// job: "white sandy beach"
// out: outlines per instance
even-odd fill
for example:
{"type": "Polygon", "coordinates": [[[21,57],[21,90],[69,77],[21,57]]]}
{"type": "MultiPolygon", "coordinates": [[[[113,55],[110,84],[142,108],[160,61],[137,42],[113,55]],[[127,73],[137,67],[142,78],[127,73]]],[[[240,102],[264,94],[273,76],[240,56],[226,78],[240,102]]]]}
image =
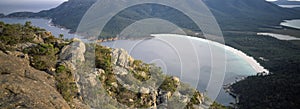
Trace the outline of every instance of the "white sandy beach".
{"type": "Polygon", "coordinates": [[[280,40],[300,40],[300,38],[297,38],[293,36],[287,35],[278,34],[272,33],[257,33],[257,35],[266,36],[270,36],[280,40]]]}
{"type": "Polygon", "coordinates": [[[235,54],[243,59],[251,65],[254,70],[258,73],[263,73],[263,72],[267,74],[269,74],[269,71],[259,64],[253,57],[249,56],[243,52],[232,47],[216,42],[201,38],[194,37],[190,36],[181,35],[173,34],[152,34],[152,36],[159,36],[168,35],[182,37],[186,37],[192,40],[197,40],[209,43],[210,44],[213,46],[215,46],[223,48],[227,51],[225,52],[231,52],[235,54]]]}

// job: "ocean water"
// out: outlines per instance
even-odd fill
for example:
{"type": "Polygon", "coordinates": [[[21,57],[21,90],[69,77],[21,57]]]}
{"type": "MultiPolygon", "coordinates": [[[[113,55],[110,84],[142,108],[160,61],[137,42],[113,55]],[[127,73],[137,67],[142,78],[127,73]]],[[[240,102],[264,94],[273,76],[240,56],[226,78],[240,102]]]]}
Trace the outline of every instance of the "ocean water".
{"type": "MultiPolygon", "coordinates": [[[[212,57],[211,46],[208,42],[203,41],[196,39],[188,39],[184,37],[180,37],[175,35],[166,35],[164,36],[156,37],[151,39],[143,40],[121,40],[110,42],[105,42],[101,44],[103,45],[116,48],[122,48],[126,50],[136,59],[142,60],[148,63],[155,63],[163,69],[164,73],[180,77],[183,81],[196,80],[198,81],[190,84],[196,85],[197,89],[204,92],[212,78],[212,68],[225,67],[223,66],[212,66],[214,61],[211,60],[214,58],[219,58],[217,57],[212,57]]],[[[226,64],[226,69],[224,69],[224,78],[221,74],[221,79],[211,81],[221,81],[224,85],[235,81],[239,78],[254,75],[257,73],[246,60],[232,52],[220,49],[220,54],[226,54],[226,60],[218,62],[226,64]]],[[[59,36],[59,34],[64,34],[65,38],[79,37],[73,34],[68,34],[69,30],[55,27],[50,24],[50,20],[44,19],[21,19],[1,18],[0,20],[10,24],[15,23],[19,23],[23,24],[27,21],[31,21],[33,25],[46,29],[52,32],[54,36],[59,36]]],[[[234,98],[233,98],[228,94],[220,87],[220,91],[216,100],[216,101],[225,105],[229,105],[230,102],[234,102],[234,98]]],[[[218,50],[217,52],[212,52],[219,54],[218,50]]]]}
{"type": "Polygon", "coordinates": [[[35,2],[30,1],[22,0],[17,1],[15,0],[10,1],[8,0],[0,0],[0,13],[7,14],[5,15],[10,14],[14,12],[25,12],[23,11],[30,12],[38,12],[44,10],[46,10],[57,7],[57,6],[63,2],[63,0],[58,1],[56,0],[51,0],[47,1],[43,0],[35,0],[35,2]]]}
{"type": "MultiPolygon", "coordinates": [[[[130,55],[137,59],[142,60],[148,63],[154,63],[161,67],[165,73],[179,77],[185,82],[189,83],[193,80],[197,80],[197,83],[190,83],[191,84],[197,84],[197,89],[203,92],[207,91],[208,89],[209,82],[214,81],[212,76],[221,76],[213,78],[220,78],[218,82],[223,81],[222,85],[234,82],[239,78],[246,77],[257,73],[246,60],[232,52],[221,49],[219,51],[213,52],[211,50],[211,45],[207,42],[194,39],[189,40],[189,39],[175,35],[162,35],[151,39],[139,40],[121,40],[110,42],[103,42],[102,45],[108,46],[114,48],[122,48],[128,51],[130,55]],[[224,66],[212,66],[214,62],[220,63],[224,63],[226,66],[226,70],[223,72],[225,76],[219,75],[213,75],[212,73],[213,68],[220,68],[224,66]],[[226,56],[225,62],[221,61],[213,61],[212,53],[222,55],[222,50],[226,56]],[[221,80],[224,79],[224,81],[221,80]]],[[[216,100],[217,101],[225,105],[229,105],[230,102],[234,102],[234,99],[222,89],[221,89],[216,100]]]]}
{"type": "Polygon", "coordinates": [[[32,25],[35,26],[46,29],[47,31],[51,31],[53,35],[57,37],[61,34],[65,35],[64,36],[64,38],[68,38],[68,39],[76,37],[78,37],[74,34],[69,34],[69,30],[68,29],[60,28],[56,27],[52,25],[49,19],[41,19],[25,18],[0,18],[0,21],[2,21],[6,23],[13,24],[25,24],[26,21],[31,21],[32,25]]]}

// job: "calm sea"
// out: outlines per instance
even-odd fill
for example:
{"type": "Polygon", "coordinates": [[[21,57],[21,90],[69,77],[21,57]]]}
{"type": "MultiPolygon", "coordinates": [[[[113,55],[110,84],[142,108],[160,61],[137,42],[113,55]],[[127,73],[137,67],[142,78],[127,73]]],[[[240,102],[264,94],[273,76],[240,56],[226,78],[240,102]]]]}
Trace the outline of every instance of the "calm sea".
{"type": "MultiPolygon", "coordinates": [[[[101,45],[118,48],[123,48],[126,50],[136,59],[142,60],[148,63],[155,63],[162,68],[165,73],[176,76],[180,77],[184,76],[184,80],[193,79],[199,79],[197,86],[198,90],[202,92],[206,91],[207,85],[211,78],[212,64],[212,60],[209,44],[205,42],[197,40],[190,40],[193,46],[192,48],[188,48],[183,57],[179,57],[178,52],[172,47],[177,46],[187,46],[183,42],[184,38],[169,35],[167,36],[145,40],[120,40],[112,42],[106,42],[101,45]],[[181,68],[182,59],[187,59],[186,63],[190,63],[190,65],[185,65],[184,71],[185,73],[182,72],[181,68]],[[193,54],[189,54],[189,49],[193,49],[193,54]],[[198,62],[199,67],[195,67],[194,62],[198,62]],[[191,60],[191,56],[195,56],[198,57],[191,60]],[[167,43],[170,42],[175,42],[180,42],[178,43],[167,43]]],[[[257,74],[256,71],[251,67],[249,63],[234,53],[227,51],[225,53],[227,58],[225,63],[227,67],[225,72],[224,84],[234,82],[238,78],[257,74]]],[[[45,19],[21,19],[1,18],[0,21],[3,21],[7,23],[19,23],[23,24],[27,21],[31,21],[33,25],[46,29],[51,32],[56,36],[63,33],[66,38],[70,38],[77,37],[76,35],[68,33],[68,30],[55,27],[49,24],[49,20],[45,19]]],[[[221,89],[217,99],[218,102],[228,106],[230,102],[234,102],[234,98],[233,98],[223,90],[221,89]]]]}

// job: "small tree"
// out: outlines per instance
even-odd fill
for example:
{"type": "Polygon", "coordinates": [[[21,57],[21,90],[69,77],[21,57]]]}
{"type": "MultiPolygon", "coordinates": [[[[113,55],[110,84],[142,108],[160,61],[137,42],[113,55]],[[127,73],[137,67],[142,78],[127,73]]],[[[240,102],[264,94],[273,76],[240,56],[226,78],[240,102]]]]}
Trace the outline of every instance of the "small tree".
{"type": "Polygon", "coordinates": [[[64,35],[63,34],[59,34],[59,38],[63,39],[64,37],[64,35]]]}
{"type": "Polygon", "coordinates": [[[25,23],[25,27],[31,27],[31,23],[32,25],[31,21],[26,21],[25,23]]]}

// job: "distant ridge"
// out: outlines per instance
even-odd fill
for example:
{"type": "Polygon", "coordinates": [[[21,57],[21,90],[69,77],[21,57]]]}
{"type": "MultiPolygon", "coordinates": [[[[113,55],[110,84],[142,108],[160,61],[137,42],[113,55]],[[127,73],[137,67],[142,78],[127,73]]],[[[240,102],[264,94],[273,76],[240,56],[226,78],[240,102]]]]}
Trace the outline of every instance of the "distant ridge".
{"type": "MultiPolygon", "coordinates": [[[[279,25],[282,20],[300,18],[299,10],[291,9],[285,9],[264,0],[204,0],[204,4],[205,2],[215,16],[221,27],[225,31],[254,31],[261,27],[274,26],[279,25]]],[[[7,16],[10,17],[36,17],[51,18],[54,24],[62,26],[71,29],[72,32],[75,32],[78,25],[81,19],[85,13],[97,0],[70,0],[63,3],[59,6],[55,8],[49,10],[45,10],[37,13],[22,12],[14,13],[7,16]]],[[[167,11],[166,7],[160,6],[147,6],[138,8],[136,8],[140,10],[130,10],[130,12],[126,12],[126,15],[121,15],[120,19],[124,18],[128,20],[133,20],[128,18],[132,16],[139,16],[143,18],[150,17],[162,17],[167,15],[158,15],[151,13],[147,10],[156,10],[156,12],[160,12],[165,14],[172,13],[167,11]]],[[[174,17],[174,19],[169,19],[172,20],[177,21],[178,24],[188,24],[191,22],[183,22],[184,17],[174,17]],[[175,20],[175,18],[182,20],[175,20]]],[[[184,27],[184,25],[180,25],[178,26],[184,27]]],[[[168,11],[174,11],[173,9],[168,11]]]]}

